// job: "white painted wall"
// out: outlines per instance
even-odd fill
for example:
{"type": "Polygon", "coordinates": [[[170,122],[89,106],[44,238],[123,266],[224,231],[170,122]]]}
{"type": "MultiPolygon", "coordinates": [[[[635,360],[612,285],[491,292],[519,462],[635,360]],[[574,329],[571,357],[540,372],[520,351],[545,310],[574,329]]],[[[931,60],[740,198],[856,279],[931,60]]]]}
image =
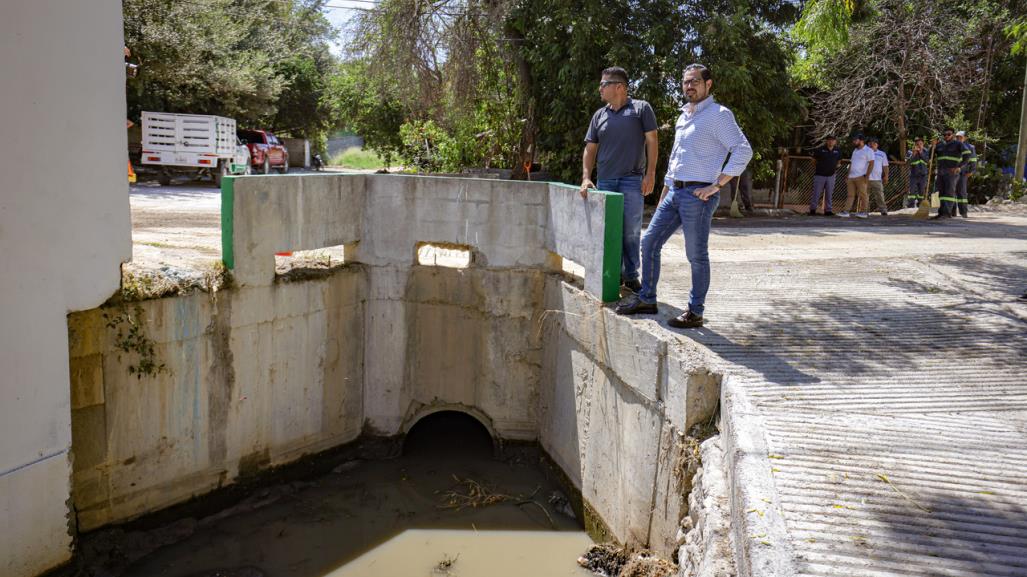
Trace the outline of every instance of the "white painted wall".
{"type": "Polygon", "coordinates": [[[115,0],[80,2],[39,0],[4,2],[0,22],[0,156],[4,167],[0,174],[0,529],[0,574],[9,577],[32,576],[66,560],[70,554],[67,501],[70,494],[70,391],[66,313],[99,305],[118,288],[120,263],[131,257],[129,205],[127,199],[124,77],[121,3],[115,0]]]}

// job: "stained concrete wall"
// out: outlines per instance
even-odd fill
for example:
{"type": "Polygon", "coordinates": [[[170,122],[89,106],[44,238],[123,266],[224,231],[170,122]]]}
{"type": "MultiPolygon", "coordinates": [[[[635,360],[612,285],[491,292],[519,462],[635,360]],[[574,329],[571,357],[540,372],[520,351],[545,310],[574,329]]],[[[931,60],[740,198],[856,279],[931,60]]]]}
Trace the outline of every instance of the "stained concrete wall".
{"type": "Polygon", "coordinates": [[[263,468],[280,464],[356,439],[362,427],[363,304],[367,288],[366,269],[349,266],[326,278],[221,291],[215,297],[202,293],[94,309],[69,316],[74,450],[74,501],[80,530],[88,530],[153,511],[209,491],[263,468]],[[168,368],[154,375],[138,375],[140,354],[117,347],[117,333],[126,331],[130,323],[138,323],[154,344],[154,359],[168,368]]]}
{"type": "Polygon", "coordinates": [[[609,301],[618,299],[623,201],[621,194],[591,191],[583,200],[574,188],[556,184],[497,180],[389,175],[295,175],[270,179],[258,177],[229,177],[223,187],[223,254],[239,285],[265,285],[274,281],[274,253],[352,244],[348,258],[373,266],[412,266],[417,244],[424,242],[463,246],[474,250],[476,263],[493,269],[539,267],[553,264],[552,254],[572,260],[585,268],[585,288],[596,297],[609,301]]]}
{"type": "Polygon", "coordinates": [[[130,259],[130,222],[127,198],[125,112],[121,6],[119,2],[5,2],[0,23],[0,66],[3,88],[0,92],[0,154],[5,168],[0,175],[0,362],[0,575],[7,577],[32,576],[67,559],[70,555],[69,508],[71,465],[68,454],[71,442],[69,375],[66,312],[98,306],[118,288],[120,262],[130,259]],[[74,154],[53,155],[59,143],[74,154]]]}
{"type": "Polygon", "coordinates": [[[684,496],[688,481],[684,467],[684,435],[695,425],[708,421],[717,408],[720,377],[707,369],[713,365],[700,347],[667,340],[667,334],[650,324],[621,317],[597,303],[580,289],[554,276],[547,281],[544,308],[551,311],[542,327],[544,357],[540,388],[540,443],[580,489],[593,517],[621,542],[650,547],[668,556],[676,549],[678,525],[687,508],[684,496]]]}

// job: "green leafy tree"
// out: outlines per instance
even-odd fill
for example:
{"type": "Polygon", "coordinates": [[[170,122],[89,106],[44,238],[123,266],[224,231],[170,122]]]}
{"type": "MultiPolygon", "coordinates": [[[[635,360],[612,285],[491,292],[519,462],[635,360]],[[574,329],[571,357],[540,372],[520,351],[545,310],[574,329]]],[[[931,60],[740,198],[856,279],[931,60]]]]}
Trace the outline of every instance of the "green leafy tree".
{"type": "Polygon", "coordinates": [[[325,76],[334,68],[327,42],[334,32],[321,11],[326,0],[205,0],[201,2],[169,2],[165,0],[123,0],[125,42],[141,66],[138,77],[127,86],[129,117],[138,120],[142,110],[224,115],[235,118],[242,125],[258,125],[311,137],[325,129],[324,110],[319,101],[325,76]]]}
{"type": "Polygon", "coordinates": [[[680,82],[683,67],[692,62],[702,62],[713,69],[715,97],[734,110],[742,127],[763,158],[772,158],[772,149],[801,113],[801,100],[788,82],[789,50],[778,40],[781,26],[794,16],[794,9],[787,2],[749,2],[738,0],[673,2],[662,0],[642,0],[636,3],[596,3],[583,1],[523,0],[512,13],[516,29],[524,36],[522,51],[532,68],[534,101],[539,111],[539,147],[545,151],[546,165],[564,181],[577,181],[585,129],[592,112],[601,105],[597,89],[601,71],[612,64],[624,67],[632,78],[631,95],[650,101],[661,125],[659,173],[664,170],[673,138],[673,125],[682,104],[680,82]]]}
{"type": "Polygon", "coordinates": [[[367,62],[357,60],[339,64],[335,72],[328,80],[324,100],[330,111],[330,115],[336,125],[360,135],[364,140],[366,147],[378,152],[388,166],[398,157],[403,149],[403,140],[399,131],[405,121],[406,111],[400,103],[393,84],[373,82],[367,71],[367,62]]]}

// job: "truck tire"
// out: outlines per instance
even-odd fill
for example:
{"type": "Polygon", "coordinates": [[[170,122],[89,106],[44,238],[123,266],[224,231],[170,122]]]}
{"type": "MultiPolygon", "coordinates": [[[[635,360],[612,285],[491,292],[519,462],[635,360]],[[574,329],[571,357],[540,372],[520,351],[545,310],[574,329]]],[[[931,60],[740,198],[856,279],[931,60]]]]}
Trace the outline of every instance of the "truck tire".
{"type": "Polygon", "coordinates": [[[216,186],[220,187],[224,177],[230,175],[230,169],[227,160],[220,160],[216,169],[212,173],[213,182],[216,186]]]}
{"type": "Polygon", "coordinates": [[[166,170],[162,170],[158,177],[158,181],[162,186],[166,186],[170,185],[171,181],[171,177],[170,173],[166,170]]]}
{"type": "Polygon", "coordinates": [[[280,174],[284,174],[288,173],[289,167],[289,163],[287,158],[286,160],[282,166],[278,169],[280,174]]]}
{"type": "Polygon", "coordinates": [[[269,156],[265,156],[262,168],[262,174],[266,175],[270,174],[271,170],[271,164],[269,156]]]}

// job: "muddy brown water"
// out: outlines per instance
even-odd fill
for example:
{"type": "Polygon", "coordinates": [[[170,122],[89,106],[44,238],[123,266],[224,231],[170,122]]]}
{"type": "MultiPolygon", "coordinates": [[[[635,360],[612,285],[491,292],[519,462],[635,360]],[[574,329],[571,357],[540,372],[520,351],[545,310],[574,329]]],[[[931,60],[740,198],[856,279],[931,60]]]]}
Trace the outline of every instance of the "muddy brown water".
{"type": "Polygon", "coordinates": [[[442,416],[428,431],[411,430],[402,457],[390,460],[345,462],[325,476],[257,489],[240,503],[202,518],[181,519],[143,535],[87,536],[84,542],[90,550],[104,549],[107,557],[79,563],[72,575],[143,577],[314,577],[539,576],[590,575],[575,562],[591,543],[557,483],[545,471],[543,454],[536,448],[520,448],[513,457],[495,460],[490,439],[442,416]],[[88,544],[102,538],[108,542],[88,544]]]}

